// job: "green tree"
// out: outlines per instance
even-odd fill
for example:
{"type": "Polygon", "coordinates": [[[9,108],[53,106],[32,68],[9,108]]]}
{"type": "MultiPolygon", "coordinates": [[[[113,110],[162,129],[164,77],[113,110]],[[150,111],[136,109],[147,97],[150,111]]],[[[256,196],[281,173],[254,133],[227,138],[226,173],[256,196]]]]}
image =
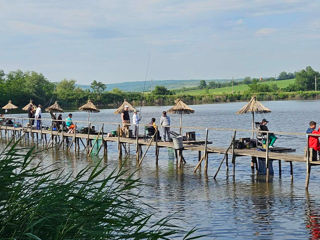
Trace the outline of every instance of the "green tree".
{"type": "Polygon", "coordinates": [[[201,80],[199,84],[199,88],[202,89],[203,89],[207,87],[207,84],[205,80],[201,80]]]}
{"type": "Polygon", "coordinates": [[[91,84],[90,86],[94,93],[96,93],[100,94],[105,91],[106,87],[106,84],[105,84],[101,82],[97,82],[95,79],[91,84]]]}
{"type": "Polygon", "coordinates": [[[154,95],[172,95],[172,92],[165,87],[163,86],[156,86],[155,88],[151,93],[154,95]]]}
{"type": "Polygon", "coordinates": [[[317,79],[317,85],[319,86],[320,81],[319,80],[320,76],[319,72],[318,72],[314,70],[309,66],[302,70],[301,71],[296,73],[296,79],[295,84],[298,90],[306,91],[307,90],[314,90],[315,88],[315,76],[317,79]]]}

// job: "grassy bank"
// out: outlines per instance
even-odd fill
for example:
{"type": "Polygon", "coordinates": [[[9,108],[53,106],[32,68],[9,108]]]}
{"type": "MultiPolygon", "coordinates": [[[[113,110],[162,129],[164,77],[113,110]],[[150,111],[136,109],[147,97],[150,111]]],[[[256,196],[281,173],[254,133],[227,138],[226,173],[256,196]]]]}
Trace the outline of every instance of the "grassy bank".
{"type": "MultiPolygon", "coordinates": [[[[207,89],[187,90],[178,90],[176,91],[178,95],[190,95],[194,96],[201,95],[206,95],[211,94],[218,95],[236,93],[243,93],[249,90],[249,86],[246,84],[241,84],[239,85],[235,85],[232,89],[231,85],[230,87],[226,87],[211,89],[207,89]]],[[[270,81],[257,83],[260,84],[265,84],[270,86],[271,85],[276,84],[279,89],[283,89],[289,86],[289,84],[293,84],[295,81],[295,79],[290,79],[288,80],[270,81]]]]}

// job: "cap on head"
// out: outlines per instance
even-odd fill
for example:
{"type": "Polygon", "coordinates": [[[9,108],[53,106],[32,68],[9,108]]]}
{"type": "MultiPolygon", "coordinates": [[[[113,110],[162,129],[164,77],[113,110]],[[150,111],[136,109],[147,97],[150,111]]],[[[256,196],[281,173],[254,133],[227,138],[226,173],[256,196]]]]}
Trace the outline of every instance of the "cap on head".
{"type": "Polygon", "coordinates": [[[137,113],[137,110],[135,108],[133,112],[136,113],[137,113]]]}
{"type": "Polygon", "coordinates": [[[262,119],[261,123],[262,122],[263,123],[267,123],[270,122],[265,119],[262,119]]]}

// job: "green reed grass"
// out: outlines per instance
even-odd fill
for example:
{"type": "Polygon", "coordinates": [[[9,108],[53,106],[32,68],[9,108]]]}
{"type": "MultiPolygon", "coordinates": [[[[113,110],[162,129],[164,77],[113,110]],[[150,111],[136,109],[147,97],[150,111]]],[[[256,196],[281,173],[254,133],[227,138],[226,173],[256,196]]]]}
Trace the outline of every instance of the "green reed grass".
{"type": "Polygon", "coordinates": [[[171,216],[157,220],[152,213],[152,209],[140,200],[139,189],[141,182],[122,169],[113,171],[106,176],[102,176],[106,169],[100,163],[93,167],[88,167],[79,172],[75,177],[70,174],[64,174],[56,170],[47,170],[39,164],[35,165],[31,163],[34,157],[34,149],[30,149],[18,147],[17,143],[10,143],[0,154],[0,239],[41,239],[45,240],[76,239],[171,239],[181,235],[183,239],[196,239],[202,236],[194,236],[195,228],[186,233],[180,226],[173,224],[177,219],[171,216]]]}

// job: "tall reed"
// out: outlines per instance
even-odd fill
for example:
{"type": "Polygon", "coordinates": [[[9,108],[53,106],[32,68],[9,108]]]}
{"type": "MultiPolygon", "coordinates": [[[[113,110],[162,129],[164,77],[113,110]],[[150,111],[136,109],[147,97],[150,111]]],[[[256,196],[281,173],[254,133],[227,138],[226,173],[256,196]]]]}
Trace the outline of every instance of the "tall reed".
{"type": "Polygon", "coordinates": [[[35,166],[31,163],[34,158],[34,149],[30,149],[18,147],[17,143],[10,143],[0,154],[0,239],[41,239],[45,240],[76,239],[170,239],[180,236],[185,239],[195,239],[201,236],[194,236],[195,228],[186,233],[182,228],[172,223],[177,221],[172,217],[166,217],[157,221],[152,212],[151,208],[141,201],[138,192],[141,182],[122,169],[113,171],[105,177],[101,177],[107,168],[98,164],[94,167],[87,167],[74,177],[70,174],[63,174],[56,170],[46,170],[39,163],[35,166]]]}

